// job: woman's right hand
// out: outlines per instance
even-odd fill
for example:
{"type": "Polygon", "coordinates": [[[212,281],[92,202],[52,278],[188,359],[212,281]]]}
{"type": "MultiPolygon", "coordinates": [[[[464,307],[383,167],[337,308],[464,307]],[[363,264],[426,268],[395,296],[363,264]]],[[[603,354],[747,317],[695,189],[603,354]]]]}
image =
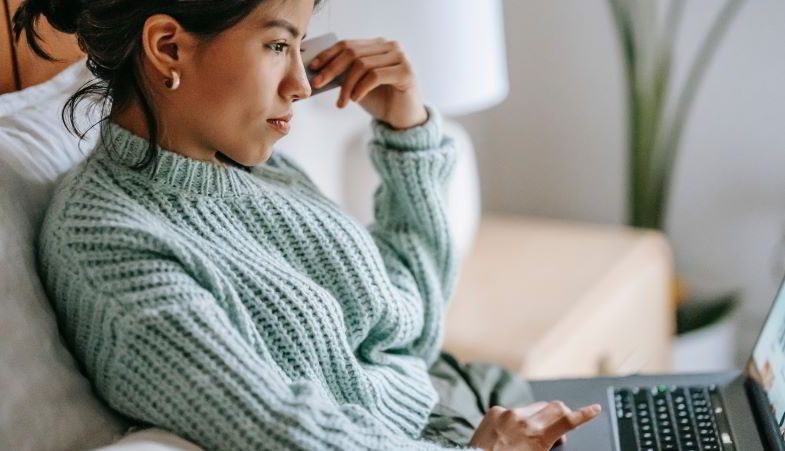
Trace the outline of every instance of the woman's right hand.
{"type": "Polygon", "coordinates": [[[551,401],[541,409],[531,414],[526,414],[523,409],[509,409],[499,406],[493,406],[486,414],[469,442],[469,446],[481,448],[487,451],[549,451],[564,434],[578,427],[596,417],[600,413],[601,407],[598,403],[573,411],[560,401],[551,401]]]}

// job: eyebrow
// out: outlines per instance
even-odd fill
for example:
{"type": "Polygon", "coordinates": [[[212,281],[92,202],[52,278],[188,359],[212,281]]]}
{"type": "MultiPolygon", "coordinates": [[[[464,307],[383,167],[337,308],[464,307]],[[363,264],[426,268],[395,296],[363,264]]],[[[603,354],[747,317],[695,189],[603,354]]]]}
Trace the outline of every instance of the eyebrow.
{"type": "MultiPolygon", "coordinates": [[[[295,39],[300,33],[297,27],[291,23],[283,19],[271,19],[264,23],[262,26],[263,29],[276,27],[279,28],[283,28],[289,32],[295,39]]],[[[302,40],[307,37],[307,33],[302,36],[302,40]]]]}

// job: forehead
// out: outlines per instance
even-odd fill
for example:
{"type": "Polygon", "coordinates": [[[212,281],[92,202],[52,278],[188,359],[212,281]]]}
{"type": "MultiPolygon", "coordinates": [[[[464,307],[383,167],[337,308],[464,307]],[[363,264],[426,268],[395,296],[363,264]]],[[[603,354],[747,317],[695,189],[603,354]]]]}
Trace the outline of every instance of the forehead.
{"type": "Polygon", "coordinates": [[[305,33],[309,21],[313,12],[314,0],[266,0],[261,3],[250,16],[251,25],[263,31],[270,30],[289,31],[297,37],[301,37],[305,33]]]}

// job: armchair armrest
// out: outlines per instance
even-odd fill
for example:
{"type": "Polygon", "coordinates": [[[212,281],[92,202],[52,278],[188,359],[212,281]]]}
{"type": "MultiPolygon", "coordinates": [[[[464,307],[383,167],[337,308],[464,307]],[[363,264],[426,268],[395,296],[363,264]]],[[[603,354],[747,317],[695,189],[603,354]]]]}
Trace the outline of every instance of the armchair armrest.
{"type": "Polygon", "coordinates": [[[574,223],[512,216],[487,215],[482,217],[473,248],[463,262],[456,292],[447,312],[444,348],[463,360],[496,362],[529,378],[574,377],[667,371],[670,366],[670,341],[674,327],[672,295],[672,255],[667,241],[661,233],[624,227],[574,223]]]}

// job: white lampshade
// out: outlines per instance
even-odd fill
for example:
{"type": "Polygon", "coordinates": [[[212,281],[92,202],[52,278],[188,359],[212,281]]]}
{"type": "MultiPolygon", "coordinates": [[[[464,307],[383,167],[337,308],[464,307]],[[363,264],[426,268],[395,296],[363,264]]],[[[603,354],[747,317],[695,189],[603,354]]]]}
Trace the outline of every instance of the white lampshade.
{"type": "Polygon", "coordinates": [[[503,15],[501,0],[327,0],[320,14],[315,15],[309,28],[309,37],[329,31],[335,32],[340,39],[356,39],[382,37],[400,42],[414,66],[421,92],[425,101],[435,105],[445,114],[455,116],[483,110],[499,103],[507,96],[509,89],[504,36],[503,15]]]}

